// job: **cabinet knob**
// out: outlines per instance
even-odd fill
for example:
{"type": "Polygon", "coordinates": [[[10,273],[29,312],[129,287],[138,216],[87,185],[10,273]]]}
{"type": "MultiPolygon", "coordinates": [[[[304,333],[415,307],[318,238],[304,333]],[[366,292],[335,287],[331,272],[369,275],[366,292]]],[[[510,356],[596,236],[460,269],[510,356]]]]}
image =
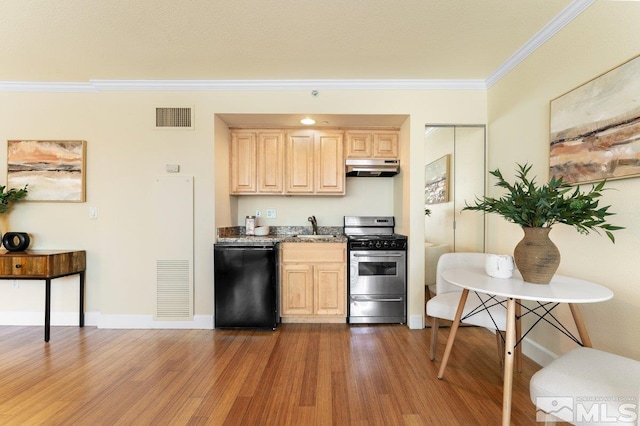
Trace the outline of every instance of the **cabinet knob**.
{"type": "Polygon", "coordinates": [[[15,267],[19,269],[20,268],[23,266],[20,264],[16,264],[15,267]]]}

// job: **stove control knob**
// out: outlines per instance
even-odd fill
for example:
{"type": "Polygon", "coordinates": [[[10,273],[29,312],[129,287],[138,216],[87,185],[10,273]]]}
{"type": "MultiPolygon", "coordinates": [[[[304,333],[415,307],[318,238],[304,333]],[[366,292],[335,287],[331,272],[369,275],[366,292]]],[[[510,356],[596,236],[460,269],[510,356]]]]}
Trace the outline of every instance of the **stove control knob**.
{"type": "Polygon", "coordinates": [[[384,244],[384,248],[388,248],[389,247],[389,243],[388,241],[384,241],[383,246],[384,244]]]}
{"type": "Polygon", "coordinates": [[[397,247],[396,246],[396,242],[394,241],[393,241],[390,243],[390,247],[393,248],[397,247]]]}
{"type": "Polygon", "coordinates": [[[376,241],[375,247],[379,249],[380,247],[381,249],[381,243],[379,240],[377,243],[376,241]]]}
{"type": "Polygon", "coordinates": [[[369,241],[368,245],[371,249],[372,247],[373,249],[374,243],[373,241],[369,241]]]}

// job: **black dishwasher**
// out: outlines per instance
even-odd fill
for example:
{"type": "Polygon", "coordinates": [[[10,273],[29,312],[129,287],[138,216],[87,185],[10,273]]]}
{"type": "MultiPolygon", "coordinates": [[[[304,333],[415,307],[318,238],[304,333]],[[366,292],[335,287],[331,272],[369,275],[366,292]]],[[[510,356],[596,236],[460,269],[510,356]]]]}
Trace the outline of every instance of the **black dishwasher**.
{"type": "Polygon", "coordinates": [[[276,245],[269,243],[216,243],[214,247],[214,324],[215,328],[264,328],[275,329],[278,323],[277,294],[277,262],[276,245]]]}

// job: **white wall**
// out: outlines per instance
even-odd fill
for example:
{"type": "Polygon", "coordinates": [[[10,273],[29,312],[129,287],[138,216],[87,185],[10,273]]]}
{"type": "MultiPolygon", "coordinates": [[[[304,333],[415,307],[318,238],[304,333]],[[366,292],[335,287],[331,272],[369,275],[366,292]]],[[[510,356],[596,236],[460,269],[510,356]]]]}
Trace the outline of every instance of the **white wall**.
{"type": "MultiPolygon", "coordinates": [[[[513,179],[515,164],[528,162],[534,165],[532,171],[544,181],[548,176],[549,154],[549,101],[639,54],[640,46],[638,27],[640,20],[640,2],[612,2],[597,2],[488,91],[489,131],[489,169],[499,168],[509,180],[513,179]]],[[[610,221],[628,229],[616,232],[616,245],[611,244],[607,237],[594,234],[585,237],[568,226],[555,226],[549,235],[560,250],[562,257],[559,273],[599,282],[612,289],[615,295],[614,299],[607,302],[580,306],[595,347],[640,359],[640,342],[638,330],[640,323],[640,292],[638,284],[640,249],[640,179],[634,178],[609,182],[608,187],[615,189],[604,194],[602,205],[611,204],[616,215],[610,221]]],[[[511,253],[522,236],[522,230],[498,217],[490,217],[488,233],[488,252],[511,253]]],[[[551,327],[544,326],[536,329],[531,336],[539,345],[557,354],[564,352],[576,345],[551,327]]],[[[494,178],[489,177],[490,194],[497,195],[493,188],[494,178]]],[[[562,317],[572,323],[567,309],[562,309],[562,317]]]]}
{"type": "MultiPolygon", "coordinates": [[[[32,233],[34,249],[87,249],[87,323],[107,327],[204,327],[212,325],[213,289],[212,247],[216,226],[232,226],[258,203],[262,209],[271,201],[246,200],[228,196],[228,140],[226,124],[214,116],[218,113],[248,113],[405,114],[410,117],[401,129],[402,173],[388,182],[351,181],[346,188],[352,193],[342,199],[296,198],[276,201],[280,218],[303,224],[309,214],[316,214],[321,224],[340,225],[344,214],[378,214],[376,206],[382,197],[380,212],[398,217],[397,231],[409,235],[409,314],[415,323],[422,321],[424,268],[423,172],[424,162],[424,126],[427,122],[450,123],[482,123],[486,117],[486,92],[481,90],[381,91],[325,91],[317,98],[304,91],[264,91],[174,92],[170,91],[65,93],[0,92],[0,139],[87,139],[87,203],[20,203],[11,216],[12,230],[32,233]],[[166,163],[179,164],[181,173],[194,177],[195,240],[194,244],[195,322],[187,324],[154,324],[151,320],[154,304],[155,262],[148,248],[155,243],[151,191],[154,176],[164,174],[166,163]],[[154,113],[157,106],[190,106],[194,108],[195,131],[154,130],[154,113]],[[89,219],[89,206],[98,207],[98,220],[89,219]]],[[[0,282],[0,324],[40,321],[43,303],[42,284],[23,281],[18,289],[12,288],[9,281],[0,282]]],[[[59,314],[75,312],[77,301],[77,278],[64,278],[54,284],[52,323],[75,324],[75,314],[62,318],[59,314]]],[[[6,164],[0,161],[0,175],[6,175],[6,164]]],[[[6,144],[0,144],[0,156],[6,155],[6,144]]],[[[171,209],[171,199],[167,199],[166,208],[171,209]]]]}

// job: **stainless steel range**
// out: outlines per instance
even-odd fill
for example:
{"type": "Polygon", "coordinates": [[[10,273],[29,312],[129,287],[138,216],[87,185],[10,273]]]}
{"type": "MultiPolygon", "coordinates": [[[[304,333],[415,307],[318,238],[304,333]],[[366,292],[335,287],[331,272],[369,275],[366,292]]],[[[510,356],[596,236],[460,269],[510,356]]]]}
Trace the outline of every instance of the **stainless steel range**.
{"type": "Polygon", "coordinates": [[[407,237],[394,233],[395,219],[391,216],[382,217],[366,216],[344,216],[344,232],[348,237],[348,257],[349,261],[348,284],[348,322],[353,324],[364,323],[406,323],[406,304],[407,284],[406,263],[407,237]]]}

